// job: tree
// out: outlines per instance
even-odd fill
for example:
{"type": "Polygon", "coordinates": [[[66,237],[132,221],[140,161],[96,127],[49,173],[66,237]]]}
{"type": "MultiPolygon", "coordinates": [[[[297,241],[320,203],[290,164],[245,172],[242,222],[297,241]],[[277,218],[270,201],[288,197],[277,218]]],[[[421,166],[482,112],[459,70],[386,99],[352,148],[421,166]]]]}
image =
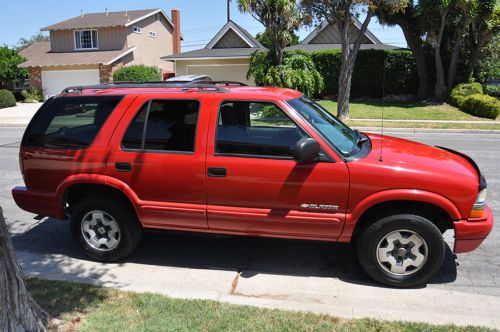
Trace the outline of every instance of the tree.
{"type": "Polygon", "coordinates": [[[4,220],[2,211],[0,207],[0,331],[45,331],[49,321],[49,316],[32,298],[29,294],[24,283],[22,271],[16,259],[14,249],[4,220]]]}
{"type": "Polygon", "coordinates": [[[23,78],[27,75],[27,70],[24,68],[19,68],[18,65],[26,60],[15,50],[9,48],[9,47],[5,45],[0,48],[0,82],[3,81],[17,80],[23,78]]]}
{"type": "Polygon", "coordinates": [[[340,71],[338,81],[339,88],[338,97],[337,116],[342,120],[349,120],[349,104],[352,75],[356,58],[370,21],[379,5],[383,5],[387,10],[394,11],[402,10],[408,2],[404,0],[318,0],[301,0],[301,5],[304,13],[312,13],[320,21],[326,20],[331,24],[336,26],[340,34],[342,50],[340,71]],[[350,35],[349,31],[355,26],[353,17],[360,17],[363,13],[365,17],[361,25],[359,34],[350,35]]]}
{"type": "MultiPolygon", "coordinates": [[[[269,36],[269,31],[266,29],[265,31],[256,35],[256,39],[266,48],[271,50],[274,46],[269,36]]],[[[296,45],[300,43],[299,37],[294,30],[291,34],[291,41],[285,47],[296,45]]]]}
{"type": "Polygon", "coordinates": [[[467,77],[473,75],[477,75],[477,67],[481,52],[484,47],[493,37],[497,35],[500,30],[500,6],[498,0],[474,0],[475,4],[474,8],[471,13],[472,17],[471,23],[469,24],[468,39],[467,47],[469,51],[469,55],[467,73],[467,77]]]}
{"type": "Polygon", "coordinates": [[[442,41],[450,11],[453,5],[456,0],[420,0],[420,4],[423,14],[426,19],[425,26],[426,24],[427,37],[434,50],[436,80],[434,92],[434,99],[437,101],[443,101],[447,95],[447,91],[444,66],[441,51],[442,41]]]}
{"type": "Polygon", "coordinates": [[[39,33],[35,35],[34,35],[27,39],[25,38],[20,38],[18,42],[17,51],[20,51],[26,48],[32,44],[36,42],[43,41],[49,41],[49,37],[43,34],[43,33],[39,33]]]}
{"type": "Polygon", "coordinates": [[[271,47],[270,52],[273,65],[278,65],[282,64],[284,51],[285,47],[291,44],[293,37],[295,31],[300,27],[302,20],[298,9],[295,0],[238,0],[239,11],[251,14],[253,18],[260,22],[266,29],[271,47]]]}
{"type": "Polygon", "coordinates": [[[500,35],[497,34],[483,49],[478,63],[478,67],[477,76],[479,81],[483,83],[487,83],[491,80],[496,80],[500,79],[500,35]]]}
{"type": "Polygon", "coordinates": [[[412,53],[416,63],[417,74],[419,80],[417,98],[421,100],[429,98],[432,93],[431,80],[429,74],[426,56],[424,48],[424,42],[423,37],[425,33],[422,26],[422,16],[417,7],[417,2],[411,1],[402,11],[395,11],[382,5],[377,8],[376,14],[380,22],[380,23],[392,26],[396,25],[400,27],[403,33],[408,46],[412,53]]]}

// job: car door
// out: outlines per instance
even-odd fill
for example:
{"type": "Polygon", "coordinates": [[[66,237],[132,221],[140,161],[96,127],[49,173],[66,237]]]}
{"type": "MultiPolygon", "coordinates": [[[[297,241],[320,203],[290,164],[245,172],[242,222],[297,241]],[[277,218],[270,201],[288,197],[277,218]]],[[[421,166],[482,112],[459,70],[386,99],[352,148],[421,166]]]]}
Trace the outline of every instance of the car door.
{"type": "Polygon", "coordinates": [[[342,231],[347,203],[349,177],[347,167],[341,160],[331,155],[327,146],[322,142],[322,161],[309,164],[299,164],[292,159],[292,151],[297,141],[304,137],[311,137],[320,140],[316,133],[305,126],[294,113],[294,120],[284,110],[287,105],[266,101],[224,99],[224,95],[217,95],[214,103],[207,145],[207,210],[209,230],[260,235],[324,239],[336,239],[342,231]]]}
{"type": "Polygon", "coordinates": [[[194,93],[187,98],[185,94],[169,96],[161,95],[139,96],[121,121],[114,134],[109,146],[109,155],[107,165],[108,176],[118,179],[127,185],[137,197],[140,207],[140,217],[145,226],[157,228],[192,228],[207,229],[206,215],[205,148],[206,135],[200,134],[206,131],[209,114],[210,98],[194,93]]]}

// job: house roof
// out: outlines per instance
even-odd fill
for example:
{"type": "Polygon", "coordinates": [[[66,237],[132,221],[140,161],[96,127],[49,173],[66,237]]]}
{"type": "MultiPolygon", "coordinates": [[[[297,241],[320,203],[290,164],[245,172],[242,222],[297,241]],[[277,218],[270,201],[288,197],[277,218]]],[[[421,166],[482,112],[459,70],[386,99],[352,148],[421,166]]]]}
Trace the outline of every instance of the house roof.
{"type": "Polygon", "coordinates": [[[52,25],[47,26],[42,28],[41,31],[74,29],[97,28],[123,26],[127,27],[134,24],[148,17],[158,13],[162,14],[170,25],[174,26],[169,17],[159,8],[154,9],[135,10],[114,12],[86,13],[52,25]]]}
{"type": "Polygon", "coordinates": [[[233,21],[229,20],[204,48],[163,57],[161,59],[169,61],[180,60],[204,59],[233,58],[250,58],[251,54],[257,51],[267,49],[247,31],[233,21]]]}
{"type": "Polygon", "coordinates": [[[205,47],[207,49],[217,48],[217,45],[230,30],[237,34],[238,37],[246,44],[248,48],[264,48],[264,46],[257,40],[246,30],[231,20],[229,20],[214,37],[205,47]]]}
{"type": "MultiPolygon", "coordinates": [[[[321,24],[312,31],[301,43],[302,44],[310,44],[321,32],[329,27],[330,23],[326,20],[324,20],[321,24]]],[[[365,36],[374,44],[382,44],[382,43],[368,28],[365,33],[365,36]]],[[[352,18],[355,26],[359,31],[362,27],[362,23],[354,16],[352,18]]]]}
{"type": "Polygon", "coordinates": [[[80,65],[99,64],[110,64],[118,60],[124,56],[134,51],[136,47],[132,47],[127,49],[107,51],[63,52],[51,52],[51,47],[50,42],[45,41],[34,43],[20,52],[20,54],[28,60],[18,66],[20,67],[30,67],[41,66],[39,67],[52,66],[80,65]]]}
{"type": "Polygon", "coordinates": [[[263,48],[257,48],[222,48],[206,49],[208,48],[201,49],[185,52],[179,54],[162,57],[161,59],[169,61],[178,60],[206,59],[217,58],[248,58],[256,51],[260,51],[265,49],[263,48]]]}
{"type": "MultiPolygon", "coordinates": [[[[343,45],[339,44],[299,44],[290,46],[285,49],[286,51],[301,50],[306,52],[310,52],[322,50],[335,49],[341,49],[343,45]]],[[[360,49],[391,50],[402,49],[401,47],[384,44],[361,44],[360,49]]]]}

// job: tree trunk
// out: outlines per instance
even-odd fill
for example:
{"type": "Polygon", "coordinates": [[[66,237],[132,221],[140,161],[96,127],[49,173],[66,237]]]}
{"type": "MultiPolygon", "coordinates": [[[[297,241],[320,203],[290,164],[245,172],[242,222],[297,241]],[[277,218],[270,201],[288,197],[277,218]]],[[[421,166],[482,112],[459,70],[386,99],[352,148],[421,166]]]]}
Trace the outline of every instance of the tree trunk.
{"type": "Polygon", "coordinates": [[[442,101],[445,99],[447,92],[447,88],[446,86],[444,68],[441,53],[441,48],[442,38],[444,31],[446,22],[447,12],[445,9],[441,16],[441,22],[438,34],[434,44],[435,61],[436,75],[436,81],[434,97],[436,101],[442,101]]]}
{"type": "Polygon", "coordinates": [[[456,79],[456,74],[460,50],[462,44],[461,41],[461,37],[458,37],[455,41],[452,50],[449,66],[448,70],[447,85],[450,89],[454,87],[456,79]]]}
{"type": "Polygon", "coordinates": [[[423,46],[423,43],[420,37],[416,34],[410,31],[410,30],[404,22],[398,22],[398,24],[402,30],[408,45],[414,57],[416,64],[417,73],[419,81],[417,96],[417,99],[422,100],[429,98],[431,95],[431,84],[427,68],[427,63],[423,46]]]}
{"type": "Polygon", "coordinates": [[[45,331],[49,321],[49,316],[30,296],[25,286],[21,268],[16,259],[14,249],[0,208],[0,331],[45,331]]]}
{"type": "Polygon", "coordinates": [[[351,66],[348,59],[347,61],[342,62],[339,75],[338,83],[339,89],[338,94],[337,117],[342,121],[349,121],[349,103],[351,87],[352,73],[354,65],[351,66]]]}

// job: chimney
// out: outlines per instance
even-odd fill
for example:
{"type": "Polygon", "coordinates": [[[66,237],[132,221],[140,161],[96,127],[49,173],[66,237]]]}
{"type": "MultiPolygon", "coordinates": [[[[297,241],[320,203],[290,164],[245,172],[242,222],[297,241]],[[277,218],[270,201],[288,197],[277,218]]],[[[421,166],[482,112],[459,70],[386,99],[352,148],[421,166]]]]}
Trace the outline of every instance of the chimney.
{"type": "Polygon", "coordinates": [[[178,9],[174,8],[171,12],[172,22],[174,27],[173,28],[173,54],[177,54],[181,53],[181,42],[180,21],[180,12],[178,9]]]}

